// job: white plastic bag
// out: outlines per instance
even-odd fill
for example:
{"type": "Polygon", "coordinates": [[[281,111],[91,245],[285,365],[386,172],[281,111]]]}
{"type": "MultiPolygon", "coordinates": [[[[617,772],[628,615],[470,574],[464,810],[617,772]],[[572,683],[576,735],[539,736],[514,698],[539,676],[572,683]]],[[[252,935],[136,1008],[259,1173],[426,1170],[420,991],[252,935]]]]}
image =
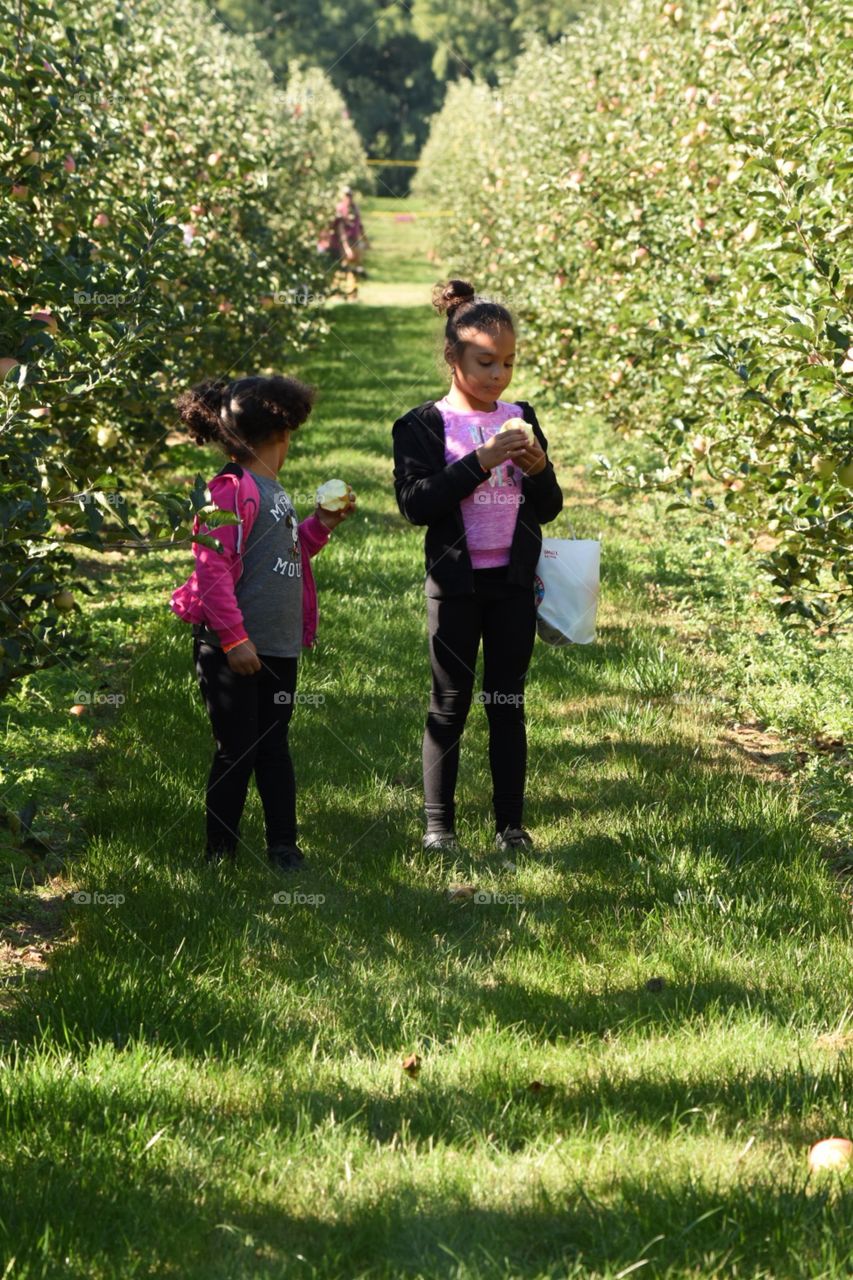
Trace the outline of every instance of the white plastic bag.
{"type": "Polygon", "coordinates": [[[540,638],[550,645],[587,644],[595,641],[595,624],[599,593],[600,545],[598,540],[544,538],[534,581],[537,606],[537,630],[540,638]]]}

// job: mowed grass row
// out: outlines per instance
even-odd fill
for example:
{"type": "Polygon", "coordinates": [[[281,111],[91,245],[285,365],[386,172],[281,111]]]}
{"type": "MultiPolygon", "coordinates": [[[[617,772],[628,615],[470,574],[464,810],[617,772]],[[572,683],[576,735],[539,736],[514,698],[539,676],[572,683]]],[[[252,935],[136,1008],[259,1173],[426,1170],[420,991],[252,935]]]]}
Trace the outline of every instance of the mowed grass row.
{"type": "MultiPolygon", "coordinates": [[[[527,697],[531,764],[527,821],[539,850],[509,866],[493,851],[484,712],[474,707],[464,741],[458,824],[468,850],[451,866],[421,854],[420,746],[428,686],[421,534],[398,517],[391,488],[390,423],[406,408],[447,389],[435,361],[435,329],[426,306],[391,305],[382,289],[431,285],[419,225],[374,218],[375,251],[360,305],[333,307],[329,342],[300,370],[323,393],[284,470],[286,488],[301,495],[336,474],[358,489],[359,511],[315,561],[322,607],[318,648],[303,658],[293,736],[307,872],[283,881],[265,867],[260,806],[252,794],[235,871],[203,866],[203,785],[213,743],[190,663],[190,634],[164,607],[171,587],[189,570],[188,557],[166,556],[125,685],[126,702],[98,729],[98,785],[88,804],[91,841],[73,887],[124,899],[72,906],[74,943],[55,952],[47,977],[27,986],[5,1024],[0,1232],[8,1276],[410,1278],[689,1276],[841,1276],[850,1273],[853,1200],[841,1181],[806,1182],[805,1149],[814,1138],[850,1131],[850,913],[789,787],[767,781],[719,739],[726,672],[680,639],[660,579],[689,592],[695,552],[688,539],[669,546],[652,506],[621,509],[592,500],[584,474],[594,429],[542,414],[577,533],[606,539],[599,643],[562,652],[537,644],[527,697]],[[493,893],[492,902],[447,900],[455,879],[493,893]],[[416,1079],[400,1068],[410,1052],[423,1060],[416,1079]]],[[[176,470],[215,469],[218,459],[177,447],[176,470]]]]}

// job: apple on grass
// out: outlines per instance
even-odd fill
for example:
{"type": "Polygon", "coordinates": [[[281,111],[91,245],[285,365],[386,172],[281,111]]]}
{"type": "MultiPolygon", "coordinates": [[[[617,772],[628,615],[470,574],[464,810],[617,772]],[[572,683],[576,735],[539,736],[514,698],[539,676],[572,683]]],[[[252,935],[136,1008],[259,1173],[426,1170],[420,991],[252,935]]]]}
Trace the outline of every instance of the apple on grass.
{"type": "Polygon", "coordinates": [[[808,1163],[811,1171],[835,1170],[841,1172],[845,1170],[850,1163],[853,1156],[853,1143],[850,1139],[833,1137],[816,1142],[810,1147],[808,1155],[808,1163]]]}

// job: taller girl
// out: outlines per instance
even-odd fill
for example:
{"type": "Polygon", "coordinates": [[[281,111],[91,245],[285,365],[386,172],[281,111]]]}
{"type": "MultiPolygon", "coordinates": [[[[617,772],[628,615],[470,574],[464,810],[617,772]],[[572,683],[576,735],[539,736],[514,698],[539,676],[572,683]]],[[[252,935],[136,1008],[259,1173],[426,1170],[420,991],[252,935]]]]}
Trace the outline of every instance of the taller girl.
{"type": "Polygon", "coordinates": [[[497,848],[506,851],[532,847],[531,838],[522,826],[527,754],[523,690],[535,638],[534,574],[542,543],[541,525],[556,518],[564,502],[535,413],[527,402],[500,399],[512,379],[516,344],[514,321],[504,305],[477,296],[470,282],[453,280],[433,290],[433,307],[446,317],[443,356],[453,375],[450,390],[441,400],[426,402],[403,415],[393,424],[395,494],[401,512],[412,524],[425,526],[426,592],[433,686],[422,749],[427,830],[423,848],[456,850],[455,797],[461,737],[472,699],[476,660],[483,639],[483,700],[489,724],[489,751],[497,848]],[[530,428],[500,430],[507,420],[522,417],[530,428]]]}

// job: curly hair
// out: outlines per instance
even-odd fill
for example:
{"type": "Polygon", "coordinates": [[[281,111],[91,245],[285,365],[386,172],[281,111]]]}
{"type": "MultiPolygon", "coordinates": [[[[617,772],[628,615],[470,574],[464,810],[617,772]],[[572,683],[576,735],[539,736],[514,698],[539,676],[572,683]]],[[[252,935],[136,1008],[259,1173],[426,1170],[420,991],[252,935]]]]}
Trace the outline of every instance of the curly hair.
{"type": "Polygon", "coordinates": [[[187,434],[198,445],[214,442],[229,456],[244,461],[252,456],[256,447],[285,430],[296,430],[308,418],[316,396],[316,389],[294,378],[276,375],[246,377],[233,381],[207,380],[181,393],[174,403],[187,434]]]}

